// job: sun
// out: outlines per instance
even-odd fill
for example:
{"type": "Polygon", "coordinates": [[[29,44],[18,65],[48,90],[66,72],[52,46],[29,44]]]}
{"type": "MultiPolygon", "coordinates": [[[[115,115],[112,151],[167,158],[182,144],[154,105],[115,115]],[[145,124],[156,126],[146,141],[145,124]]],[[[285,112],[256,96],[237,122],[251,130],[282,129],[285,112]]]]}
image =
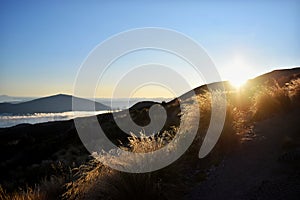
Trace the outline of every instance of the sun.
{"type": "Polygon", "coordinates": [[[228,74],[227,77],[232,86],[233,86],[238,89],[239,88],[243,86],[247,81],[250,77],[252,73],[252,72],[251,68],[245,67],[236,67],[234,68],[230,68],[232,69],[228,70],[228,74]]]}
{"type": "Polygon", "coordinates": [[[230,84],[237,89],[239,89],[244,85],[245,85],[249,78],[249,72],[247,72],[244,70],[234,70],[236,71],[232,71],[231,75],[228,80],[229,80],[230,84]]]}
{"type": "Polygon", "coordinates": [[[226,67],[225,68],[226,72],[224,73],[231,84],[233,86],[238,89],[244,85],[250,77],[251,76],[253,75],[254,70],[249,63],[249,60],[245,56],[240,53],[235,53],[232,58],[231,61],[230,66],[226,67]]]}
{"type": "Polygon", "coordinates": [[[227,71],[227,79],[230,83],[231,85],[237,89],[238,89],[244,85],[247,81],[249,78],[249,76],[251,73],[249,69],[241,68],[229,68],[231,69],[227,71]]]}
{"type": "Polygon", "coordinates": [[[239,78],[236,77],[236,78],[229,81],[231,85],[235,87],[237,89],[238,89],[244,85],[247,81],[247,79],[239,78]]]}

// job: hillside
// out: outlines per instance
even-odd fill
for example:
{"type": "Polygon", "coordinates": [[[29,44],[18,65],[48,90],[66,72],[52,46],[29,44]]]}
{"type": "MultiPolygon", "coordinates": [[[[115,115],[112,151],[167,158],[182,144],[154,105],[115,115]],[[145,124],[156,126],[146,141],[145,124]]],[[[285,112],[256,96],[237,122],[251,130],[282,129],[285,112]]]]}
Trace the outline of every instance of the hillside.
{"type": "MultiPolygon", "coordinates": [[[[131,117],[137,124],[146,125],[151,121],[149,117],[149,108],[155,104],[159,104],[166,109],[167,119],[162,131],[152,137],[148,137],[141,135],[131,136],[125,133],[117,126],[111,113],[98,115],[97,119],[106,135],[114,144],[133,152],[145,152],[157,150],[173,139],[175,135],[180,133],[176,129],[184,117],[190,122],[184,127],[188,130],[193,126],[195,110],[193,106],[199,106],[200,114],[200,122],[195,140],[185,153],[177,160],[169,166],[153,172],[141,174],[132,174],[118,171],[105,166],[91,157],[79,139],[73,120],[29,125],[21,125],[9,128],[0,129],[0,155],[1,159],[0,170],[0,198],[9,199],[35,198],[44,199],[160,199],[289,199],[298,199],[300,188],[299,180],[300,168],[299,152],[300,144],[300,130],[298,125],[300,112],[300,89],[299,68],[275,71],[251,80],[245,85],[238,89],[233,88],[229,82],[213,83],[214,91],[208,91],[206,84],[195,89],[198,105],[189,105],[191,91],[178,98],[166,103],[142,102],[130,107],[130,117],[124,111],[118,112],[115,117],[126,118],[131,117]],[[219,86],[224,86],[226,90],[227,110],[225,124],[219,140],[208,156],[202,159],[198,158],[199,149],[202,144],[211,119],[211,92],[220,93],[219,86]],[[187,111],[181,109],[180,104],[186,105],[187,111]],[[18,187],[25,188],[25,192],[19,192],[18,187]]],[[[124,161],[124,167],[137,164],[138,160],[130,160],[125,156],[124,161]]],[[[84,119],[88,124],[92,119],[88,117],[84,119]]],[[[104,159],[112,159],[108,157],[102,155],[104,159]]],[[[170,148],[177,148],[176,144],[170,148]]]]}
{"type": "MultiPolygon", "coordinates": [[[[68,95],[60,94],[57,95],[40,98],[25,102],[17,103],[0,103],[0,113],[26,114],[29,113],[52,113],[72,111],[72,96],[68,95]]],[[[77,101],[83,105],[85,105],[83,107],[77,110],[78,111],[92,111],[87,109],[85,109],[90,107],[91,105],[95,104],[95,110],[98,111],[105,110],[109,110],[109,107],[97,102],[93,102],[93,101],[81,98],[74,97],[74,100],[77,101]]]]}

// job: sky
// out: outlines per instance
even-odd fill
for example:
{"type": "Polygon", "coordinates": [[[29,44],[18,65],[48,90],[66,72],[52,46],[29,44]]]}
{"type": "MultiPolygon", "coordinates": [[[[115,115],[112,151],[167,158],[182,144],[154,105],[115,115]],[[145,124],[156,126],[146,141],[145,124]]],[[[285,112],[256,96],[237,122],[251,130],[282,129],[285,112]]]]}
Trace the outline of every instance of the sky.
{"type": "MultiPolygon", "coordinates": [[[[222,1],[218,0],[202,1],[108,1],[12,1],[0,0],[0,94],[15,96],[45,96],[60,93],[73,94],[74,82],[82,63],[97,45],[112,36],[127,30],[146,27],[157,27],[171,29],[187,35],[203,47],[214,63],[222,79],[234,82],[239,82],[276,69],[300,66],[300,11],[300,1],[291,0],[275,1],[259,0],[249,1],[222,1]]],[[[114,84],[110,80],[118,80],[117,74],[121,76],[131,69],[130,62],[126,68],[122,60],[113,67],[112,75],[107,75],[106,81],[96,93],[96,97],[111,97],[114,84]]],[[[171,92],[163,88],[158,89],[156,84],[156,89],[146,86],[141,90],[133,92],[133,97],[152,97],[171,96],[171,92]]],[[[187,72],[186,80],[191,80],[191,87],[199,86],[202,82],[190,77],[194,74],[189,72],[188,66],[180,61],[176,62],[176,58],[168,62],[174,64],[174,69],[187,72]]],[[[137,59],[142,63],[146,54],[153,59],[162,58],[167,61],[168,55],[160,54],[153,52],[145,52],[141,55],[136,53],[128,57],[133,60],[137,59]]],[[[118,97],[123,97],[121,93],[118,97]]]]}

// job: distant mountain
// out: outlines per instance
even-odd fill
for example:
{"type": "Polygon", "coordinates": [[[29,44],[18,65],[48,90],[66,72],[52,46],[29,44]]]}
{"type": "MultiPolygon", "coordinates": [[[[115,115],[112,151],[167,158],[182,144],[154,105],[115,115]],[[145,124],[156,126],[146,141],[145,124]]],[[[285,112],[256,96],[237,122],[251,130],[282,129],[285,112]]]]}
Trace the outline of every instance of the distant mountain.
{"type": "Polygon", "coordinates": [[[31,100],[35,99],[32,97],[17,97],[5,95],[0,95],[0,103],[8,102],[13,103],[18,103],[31,100]]]}
{"type": "MultiPolygon", "coordinates": [[[[29,113],[52,113],[72,111],[72,96],[63,94],[59,94],[57,95],[40,98],[25,102],[17,103],[0,103],[0,113],[26,114],[29,113]]],[[[85,99],[76,97],[74,97],[74,100],[82,105],[77,111],[92,111],[91,106],[92,108],[94,104],[95,106],[95,110],[98,111],[104,110],[108,110],[111,108],[107,106],[100,103],[85,99]]]]}

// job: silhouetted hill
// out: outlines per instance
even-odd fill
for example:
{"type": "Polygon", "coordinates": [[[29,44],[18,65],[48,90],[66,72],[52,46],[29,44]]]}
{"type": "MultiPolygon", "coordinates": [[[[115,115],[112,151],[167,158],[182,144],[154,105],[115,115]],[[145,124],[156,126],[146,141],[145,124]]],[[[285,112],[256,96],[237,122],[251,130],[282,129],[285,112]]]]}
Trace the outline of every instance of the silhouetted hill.
{"type": "Polygon", "coordinates": [[[130,108],[130,109],[135,110],[146,108],[150,108],[151,106],[155,104],[159,104],[159,103],[151,101],[141,101],[143,102],[139,102],[135,104],[131,107],[130,108]]]}
{"type": "Polygon", "coordinates": [[[277,80],[275,81],[281,86],[282,86],[286,83],[294,79],[300,78],[300,67],[296,67],[298,68],[286,69],[275,70],[264,74],[252,79],[250,79],[251,82],[255,82],[261,84],[266,82],[267,81],[277,80]]]}
{"type": "MultiPolygon", "coordinates": [[[[72,96],[63,94],[59,94],[57,95],[40,98],[25,102],[19,103],[0,103],[0,113],[26,114],[29,113],[52,113],[72,111],[72,96]]],[[[95,104],[95,110],[97,111],[110,109],[109,107],[97,102],[94,102],[90,100],[75,97],[74,100],[83,105],[82,107],[77,110],[78,111],[91,111],[93,110],[89,108],[95,104]]]]}
{"type": "MultiPolygon", "coordinates": [[[[298,68],[286,69],[274,70],[270,72],[269,72],[248,80],[249,85],[265,85],[269,83],[273,84],[273,81],[275,81],[281,86],[285,85],[284,84],[289,82],[298,78],[300,78],[300,67],[296,67],[298,68]]],[[[230,83],[229,81],[220,81],[222,82],[217,82],[211,83],[204,85],[202,85],[192,90],[187,92],[179,97],[179,99],[184,99],[188,98],[193,95],[193,92],[197,95],[207,91],[209,85],[209,88],[216,90],[224,88],[224,89],[229,90],[234,88],[230,83]]],[[[172,102],[177,99],[169,101],[172,102]]]]}

